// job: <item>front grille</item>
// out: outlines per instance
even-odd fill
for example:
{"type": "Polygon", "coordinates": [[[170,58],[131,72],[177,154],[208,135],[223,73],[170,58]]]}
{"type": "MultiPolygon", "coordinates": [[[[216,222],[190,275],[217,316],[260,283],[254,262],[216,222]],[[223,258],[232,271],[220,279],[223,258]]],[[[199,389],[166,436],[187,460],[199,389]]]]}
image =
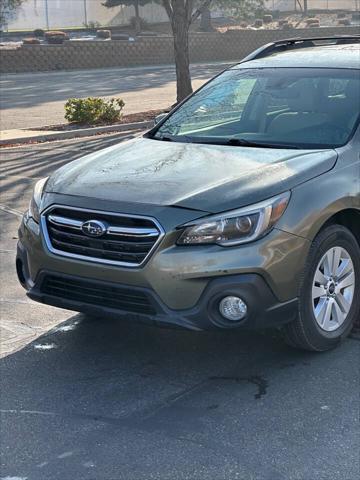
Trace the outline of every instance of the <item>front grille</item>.
{"type": "Polygon", "coordinates": [[[130,312],[154,315],[156,311],[148,296],[141,292],[131,289],[107,284],[91,280],[75,278],[63,277],[55,275],[46,275],[43,280],[40,287],[41,293],[68,300],[87,304],[100,306],[130,312]]]}
{"type": "Polygon", "coordinates": [[[54,207],[43,216],[43,226],[49,249],[54,253],[94,261],[135,267],[142,265],[160,240],[163,231],[158,223],[152,218],[131,216],[63,207],[54,207]],[[82,226],[90,221],[100,223],[103,229],[99,236],[89,235],[82,226]]]}

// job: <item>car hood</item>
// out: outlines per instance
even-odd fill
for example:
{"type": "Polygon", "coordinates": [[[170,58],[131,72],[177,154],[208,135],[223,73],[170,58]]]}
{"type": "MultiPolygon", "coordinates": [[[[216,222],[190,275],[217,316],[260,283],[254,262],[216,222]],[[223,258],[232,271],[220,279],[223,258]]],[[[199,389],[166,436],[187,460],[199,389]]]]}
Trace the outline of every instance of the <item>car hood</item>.
{"type": "Polygon", "coordinates": [[[159,141],[145,138],[138,138],[88,155],[66,165],[55,172],[46,184],[46,192],[96,198],[104,200],[168,206],[175,206],[215,213],[255,203],[290,189],[333,168],[336,162],[337,154],[334,150],[303,150],[255,148],[183,143],[159,141]]]}

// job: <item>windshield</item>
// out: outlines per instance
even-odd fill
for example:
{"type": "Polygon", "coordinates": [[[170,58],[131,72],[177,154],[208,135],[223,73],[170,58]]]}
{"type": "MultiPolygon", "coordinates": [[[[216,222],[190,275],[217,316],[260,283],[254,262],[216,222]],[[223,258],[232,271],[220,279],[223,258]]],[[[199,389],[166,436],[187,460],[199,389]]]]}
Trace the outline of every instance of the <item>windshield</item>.
{"type": "Polygon", "coordinates": [[[197,92],[177,110],[152,134],[152,138],[160,140],[252,146],[259,146],[297,148],[335,148],[347,143],[359,121],[360,111],[360,71],[356,70],[295,68],[257,69],[237,69],[227,70],[197,92]]]}

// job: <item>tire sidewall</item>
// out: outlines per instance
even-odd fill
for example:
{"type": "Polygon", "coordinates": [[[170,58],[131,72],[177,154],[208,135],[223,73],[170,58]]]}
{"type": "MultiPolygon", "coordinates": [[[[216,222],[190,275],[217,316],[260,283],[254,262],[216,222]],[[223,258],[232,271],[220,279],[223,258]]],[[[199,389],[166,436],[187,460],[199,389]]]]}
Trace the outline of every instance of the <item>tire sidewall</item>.
{"type": "Polygon", "coordinates": [[[316,344],[316,349],[327,349],[335,345],[343,338],[349,334],[355,321],[360,313],[360,296],[359,292],[360,284],[360,248],[355,238],[349,230],[340,226],[332,226],[322,232],[314,243],[309,255],[309,261],[304,275],[300,293],[300,301],[299,310],[302,327],[306,336],[311,344],[316,344]],[[351,309],[344,323],[339,328],[331,332],[324,331],[318,324],[313,311],[312,296],[312,289],[316,270],[321,260],[325,253],[335,247],[343,247],[349,254],[353,262],[355,271],[355,293],[351,309]]]}

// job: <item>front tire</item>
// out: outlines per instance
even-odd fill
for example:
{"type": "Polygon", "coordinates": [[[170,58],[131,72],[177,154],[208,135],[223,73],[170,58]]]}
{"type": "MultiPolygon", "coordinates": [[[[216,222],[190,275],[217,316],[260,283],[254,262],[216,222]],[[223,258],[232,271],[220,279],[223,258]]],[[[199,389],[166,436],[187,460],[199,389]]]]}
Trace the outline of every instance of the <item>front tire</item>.
{"type": "Polygon", "coordinates": [[[300,287],[298,316],[296,320],[285,326],[283,330],[286,342],[293,347],[313,351],[325,351],[336,347],[342,339],[346,338],[351,331],[355,322],[360,317],[360,246],[351,231],[341,225],[334,225],[324,229],[315,239],[310,250],[300,287]]]}

